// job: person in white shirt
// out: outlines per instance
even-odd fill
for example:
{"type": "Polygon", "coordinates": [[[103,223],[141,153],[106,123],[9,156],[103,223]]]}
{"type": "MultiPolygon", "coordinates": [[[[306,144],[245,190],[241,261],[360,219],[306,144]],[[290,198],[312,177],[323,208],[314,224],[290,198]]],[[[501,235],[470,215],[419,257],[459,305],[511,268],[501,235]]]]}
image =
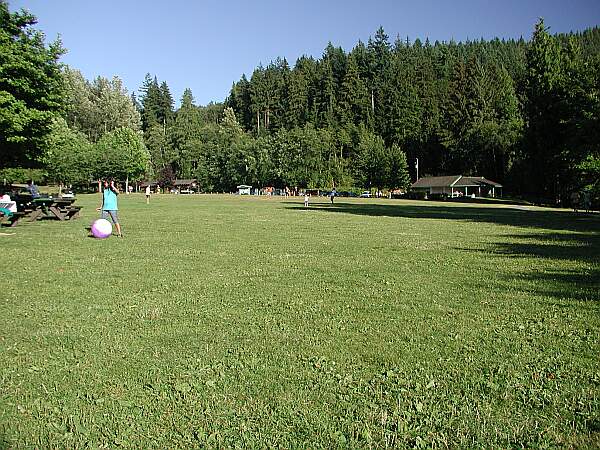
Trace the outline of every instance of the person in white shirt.
{"type": "Polygon", "coordinates": [[[17,211],[17,207],[16,202],[13,201],[8,193],[4,193],[0,198],[0,207],[7,209],[12,213],[18,212],[17,211]]]}

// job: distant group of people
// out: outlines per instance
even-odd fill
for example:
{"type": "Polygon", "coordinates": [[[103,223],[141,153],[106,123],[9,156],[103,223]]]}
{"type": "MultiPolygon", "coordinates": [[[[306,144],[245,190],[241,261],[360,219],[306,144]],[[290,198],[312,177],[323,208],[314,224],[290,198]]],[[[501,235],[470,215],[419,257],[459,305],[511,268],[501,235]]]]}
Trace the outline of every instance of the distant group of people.
{"type": "MultiPolygon", "coordinates": [[[[337,192],[335,188],[333,188],[331,192],[328,195],[330,199],[330,201],[332,205],[334,204],[334,200],[337,194],[337,192]]],[[[310,198],[310,194],[307,192],[305,192],[304,197],[304,206],[307,207],[309,206],[310,198]]]]}
{"type": "MultiPolygon", "coordinates": [[[[123,237],[122,232],[118,217],[118,200],[119,190],[113,179],[104,179],[98,181],[98,187],[102,197],[102,204],[96,209],[101,212],[101,218],[106,219],[110,217],[116,228],[118,236],[123,237]]],[[[581,192],[577,191],[573,191],[570,197],[572,209],[576,212],[582,209],[590,213],[591,203],[590,193],[586,190],[581,192]]],[[[41,196],[38,188],[32,180],[28,180],[26,189],[34,199],[41,196]]],[[[152,191],[150,185],[146,185],[145,191],[146,203],[149,204],[152,191]]],[[[334,187],[329,194],[331,204],[333,204],[337,193],[334,187]]],[[[310,200],[309,192],[304,194],[304,206],[308,208],[310,200]]],[[[9,194],[5,192],[0,198],[3,201],[10,202],[11,198],[9,194]]],[[[285,194],[290,196],[290,190],[286,187],[285,194]]],[[[157,185],[156,192],[160,193],[160,189],[157,185]]],[[[272,190],[267,192],[272,195],[272,190]]]]}

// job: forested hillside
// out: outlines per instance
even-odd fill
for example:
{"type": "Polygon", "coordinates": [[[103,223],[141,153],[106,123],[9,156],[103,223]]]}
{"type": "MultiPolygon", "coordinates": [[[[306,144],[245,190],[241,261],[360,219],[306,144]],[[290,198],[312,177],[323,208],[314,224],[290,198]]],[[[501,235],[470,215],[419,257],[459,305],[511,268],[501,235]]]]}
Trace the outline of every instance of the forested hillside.
{"type": "Polygon", "coordinates": [[[532,42],[509,40],[476,41],[463,43],[396,40],[392,44],[382,28],[365,44],[360,42],[348,53],[330,44],[319,59],[301,57],[291,68],[286,60],[278,60],[265,67],[258,67],[249,79],[244,77],[234,84],[226,105],[232,107],[244,129],[255,135],[276,135],[282,131],[303,128],[329,129],[334,141],[332,153],[338,152],[339,171],[350,170],[358,166],[357,151],[361,132],[371,132],[383,138],[386,146],[398,145],[407,154],[414,180],[414,160],[419,158],[420,174],[440,175],[447,174],[481,175],[507,184],[510,191],[553,199],[583,182],[586,175],[576,168],[584,161],[598,157],[598,95],[600,67],[600,29],[595,28],[579,34],[550,36],[541,21],[536,27],[532,42]]]}
{"type": "Polygon", "coordinates": [[[176,178],[197,178],[203,191],[232,191],[240,183],[262,186],[325,188],[407,188],[416,178],[415,161],[419,160],[419,175],[481,175],[505,185],[504,192],[553,203],[566,199],[573,190],[590,189],[600,198],[600,28],[593,28],[577,34],[551,35],[541,19],[535,26],[532,39],[461,42],[433,42],[397,38],[393,43],[381,28],[366,43],[358,42],[350,52],[329,43],[320,58],[303,56],[292,65],[280,58],[233,83],[226,102],[197,107],[190,89],[185,90],[177,110],[167,82],[148,73],[136,96],[128,94],[119,78],[86,80],[78,70],[58,63],[64,50],[59,41],[45,46],[42,33],[34,29],[36,18],[27,12],[9,13],[5,0],[0,0],[0,132],[2,177],[13,182],[24,168],[37,168],[39,176],[65,184],[85,184],[107,173],[126,181],[154,178],[165,184],[176,178]]]}

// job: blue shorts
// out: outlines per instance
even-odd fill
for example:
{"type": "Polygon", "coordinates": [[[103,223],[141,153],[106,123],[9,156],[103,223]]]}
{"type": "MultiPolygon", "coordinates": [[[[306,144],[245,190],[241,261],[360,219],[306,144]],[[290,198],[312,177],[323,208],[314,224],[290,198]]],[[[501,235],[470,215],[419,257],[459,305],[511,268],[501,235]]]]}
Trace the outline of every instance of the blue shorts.
{"type": "Polygon", "coordinates": [[[114,224],[119,224],[117,210],[102,210],[101,217],[103,219],[107,219],[107,218],[110,214],[111,219],[114,224]]]}

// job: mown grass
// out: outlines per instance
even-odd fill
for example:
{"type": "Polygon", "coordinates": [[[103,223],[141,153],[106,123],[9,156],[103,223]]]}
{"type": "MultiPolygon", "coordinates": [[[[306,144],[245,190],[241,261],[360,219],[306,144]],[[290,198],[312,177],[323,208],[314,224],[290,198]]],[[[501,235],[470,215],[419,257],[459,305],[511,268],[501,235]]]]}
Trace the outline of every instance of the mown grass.
{"type": "Polygon", "coordinates": [[[300,199],[241,198],[232,196],[154,196],[150,205],[139,195],[120,196],[124,239],[95,240],[86,236],[98,198],[82,195],[83,218],[70,222],[43,221],[2,230],[1,239],[3,285],[0,298],[0,447],[76,448],[273,447],[295,448],[368,447],[600,447],[600,294],[600,217],[539,209],[366,199],[339,199],[334,206],[315,198],[307,210],[300,199]]]}

